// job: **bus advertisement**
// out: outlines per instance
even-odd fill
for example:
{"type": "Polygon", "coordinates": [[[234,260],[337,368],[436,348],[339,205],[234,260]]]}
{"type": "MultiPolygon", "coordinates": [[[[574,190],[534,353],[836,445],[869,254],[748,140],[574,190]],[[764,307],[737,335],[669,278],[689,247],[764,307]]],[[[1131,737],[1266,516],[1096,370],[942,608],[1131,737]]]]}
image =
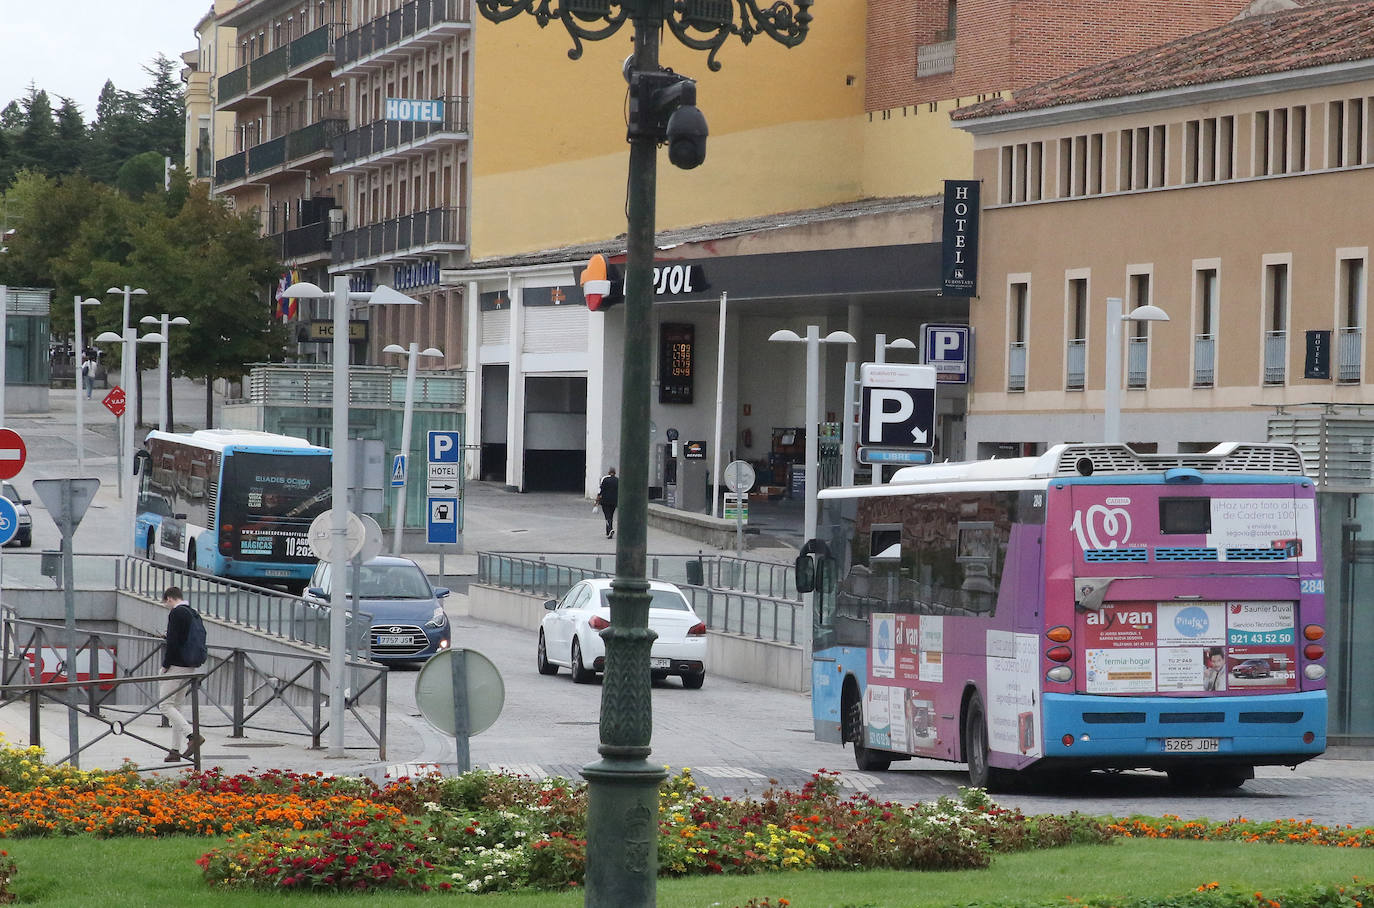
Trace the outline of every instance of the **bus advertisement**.
{"type": "Polygon", "coordinates": [[[313,445],[301,438],[247,430],[211,429],[182,434],[153,431],[147,435],[145,466],[141,471],[134,538],[146,558],[183,564],[189,569],[256,583],[279,584],[295,591],[303,589],[317,563],[307,540],[311,521],[330,507],[332,495],[331,449],[313,445]]]}
{"type": "Polygon", "coordinates": [[[1204,454],[1140,455],[1123,445],[1059,445],[1036,457],[905,468],[887,485],[823,490],[818,534],[798,557],[798,587],[813,594],[813,715],[816,739],[853,747],[858,768],[872,772],[914,756],[966,763],[973,786],[994,787],[1030,773],[1099,769],[1153,769],[1182,786],[1224,788],[1243,785],[1257,765],[1296,765],[1325,751],[1327,713],[1324,603],[1314,486],[1296,449],[1288,445],[1227,443],[1204,454]]]}

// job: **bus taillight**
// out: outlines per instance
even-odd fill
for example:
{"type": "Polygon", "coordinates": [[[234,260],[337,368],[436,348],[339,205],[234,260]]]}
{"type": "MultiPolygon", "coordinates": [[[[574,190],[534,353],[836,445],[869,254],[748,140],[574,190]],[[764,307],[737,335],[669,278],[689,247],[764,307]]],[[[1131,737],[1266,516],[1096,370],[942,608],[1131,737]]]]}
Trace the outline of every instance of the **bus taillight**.
{"type": "Polygon", "coordinates": [[[1303,632],[1305,639],[1312,641],[1321,640],[1324,636],[1324,629],[1321,625],[1309,624],[1304,627],[1303,632]]]}
{"type": "Polygon", "coordinates": [[[1072,649],[1066,646],[1058,646],[1047,650],[1045,654],[1047,658],[1053,661],[1063,663],[1070,661],[1072,657],[1072,649]]]}
{"type": "Polygon", "coordinates": [[[1046,633],[1047,638],[1057,643],[1068,643],[1072,637],[1072,630],[1070,627],[1061,625],[1050,629],[1046,633]]]}
{"type": "Polygon", "coordinates": [[[1066,747],[1071,747],[1075,741],[1073,734],[1064,734],[1061,739],[1061,743],[1066,747]]]}
{"type": "Polygon", "coordinates": [[[224,524],[220,526],[219,548],[222,553],[228,554],[232,553],[233,547],[233,540],[234,526],[231,524],[224,524]]]}
{"type": "Polygon", "coordinates": [[[1050,681],[1062,683],[1071,681],[1073,677],[1073,671],[1068,665],[1057,665],[1046,672],[1046,679],[1050,681]]]}
{"type": "Polygon", "coordinates": [[[1316,643],[1309,643],[1304,647],[1303,654],[1309,660],[1318,660],[1323,658],[1325,654],[1324,647],[1316,643]]]}

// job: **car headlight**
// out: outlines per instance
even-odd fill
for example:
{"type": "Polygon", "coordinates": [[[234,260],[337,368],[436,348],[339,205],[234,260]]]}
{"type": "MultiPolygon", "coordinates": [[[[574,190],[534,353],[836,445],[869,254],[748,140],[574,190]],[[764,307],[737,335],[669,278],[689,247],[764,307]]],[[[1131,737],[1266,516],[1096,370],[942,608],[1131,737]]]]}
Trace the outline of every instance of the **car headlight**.
{"type": "Polygon", "coordinates": [[[426,622],[427,626],[438,628],[444,626],[448,621],[447,616],[442,607],[436,606],[430,619],[426,622]]]}

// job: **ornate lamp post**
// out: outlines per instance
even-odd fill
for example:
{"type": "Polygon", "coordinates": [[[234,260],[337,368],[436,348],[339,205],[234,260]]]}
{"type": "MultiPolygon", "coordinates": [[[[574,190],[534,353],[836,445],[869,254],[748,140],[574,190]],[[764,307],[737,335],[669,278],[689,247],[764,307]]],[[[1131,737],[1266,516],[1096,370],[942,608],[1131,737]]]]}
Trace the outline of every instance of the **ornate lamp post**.
{"type": "Polygon", "coordinates": [[[629,20],[634,24],[633,53],[624,70],[630,84],[629,155],[621,444],[620,527],[617,536],[616,573],[610,596],[611,626],[606,632],[606,668],[601,707],[599,761],[583,768],[590,787],[585,902],[588,906],[648,906],[656,903],[657,787],[665,772],[647,761],[652,729],[649,654],[654,635],[647,627],[649,599],[646,572],[650,371],[650,346],[638,340],[649,336],[655,220],[657,145],[668,142],[670,162],[687,169],[699,165],[705,154],[706,123],[695,105],[695,82],[665,71],[658,62],[659,36],[665,25],[684,46],[709,51],[707,69],[718,71],[717,51],[733,33],[746,43],[762,33],[791,48],[803,42],[810,24],[812,0],[778,0],[761,9],[756,0],[494,0],[477,0],[477,9],[496,23],[530,12],[542,27],[557,18],[573,38],[569,58],[579,59],[583,42],[610,38],[629,20]]]}

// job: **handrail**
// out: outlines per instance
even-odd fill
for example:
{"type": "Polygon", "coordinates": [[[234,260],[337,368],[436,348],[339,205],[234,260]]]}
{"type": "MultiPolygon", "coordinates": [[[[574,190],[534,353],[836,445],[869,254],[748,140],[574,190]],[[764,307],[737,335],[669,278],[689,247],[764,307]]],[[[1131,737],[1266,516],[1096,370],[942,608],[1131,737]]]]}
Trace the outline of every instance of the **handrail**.
{"type": "MultiPolygon", "coordinates": [[[[678,586],[710,630],[754,637],[761,640],[797,645],[803,603],[797,600],[690,583],[685,578],[690,563],[705,563],[701,556],[650,556],[650,579],[669,580],[678,586]],[[681,559],[683,579],[664,576],[663,568],[674,559],[681,559]]],[[[515,555],[478,552],[478,582],[534,595],[560,596],[572,585],[584,579],[613,576],[610,572],[597,566],[585,567],[548,561],[547,557],[527,558],[515,555]]]]}

